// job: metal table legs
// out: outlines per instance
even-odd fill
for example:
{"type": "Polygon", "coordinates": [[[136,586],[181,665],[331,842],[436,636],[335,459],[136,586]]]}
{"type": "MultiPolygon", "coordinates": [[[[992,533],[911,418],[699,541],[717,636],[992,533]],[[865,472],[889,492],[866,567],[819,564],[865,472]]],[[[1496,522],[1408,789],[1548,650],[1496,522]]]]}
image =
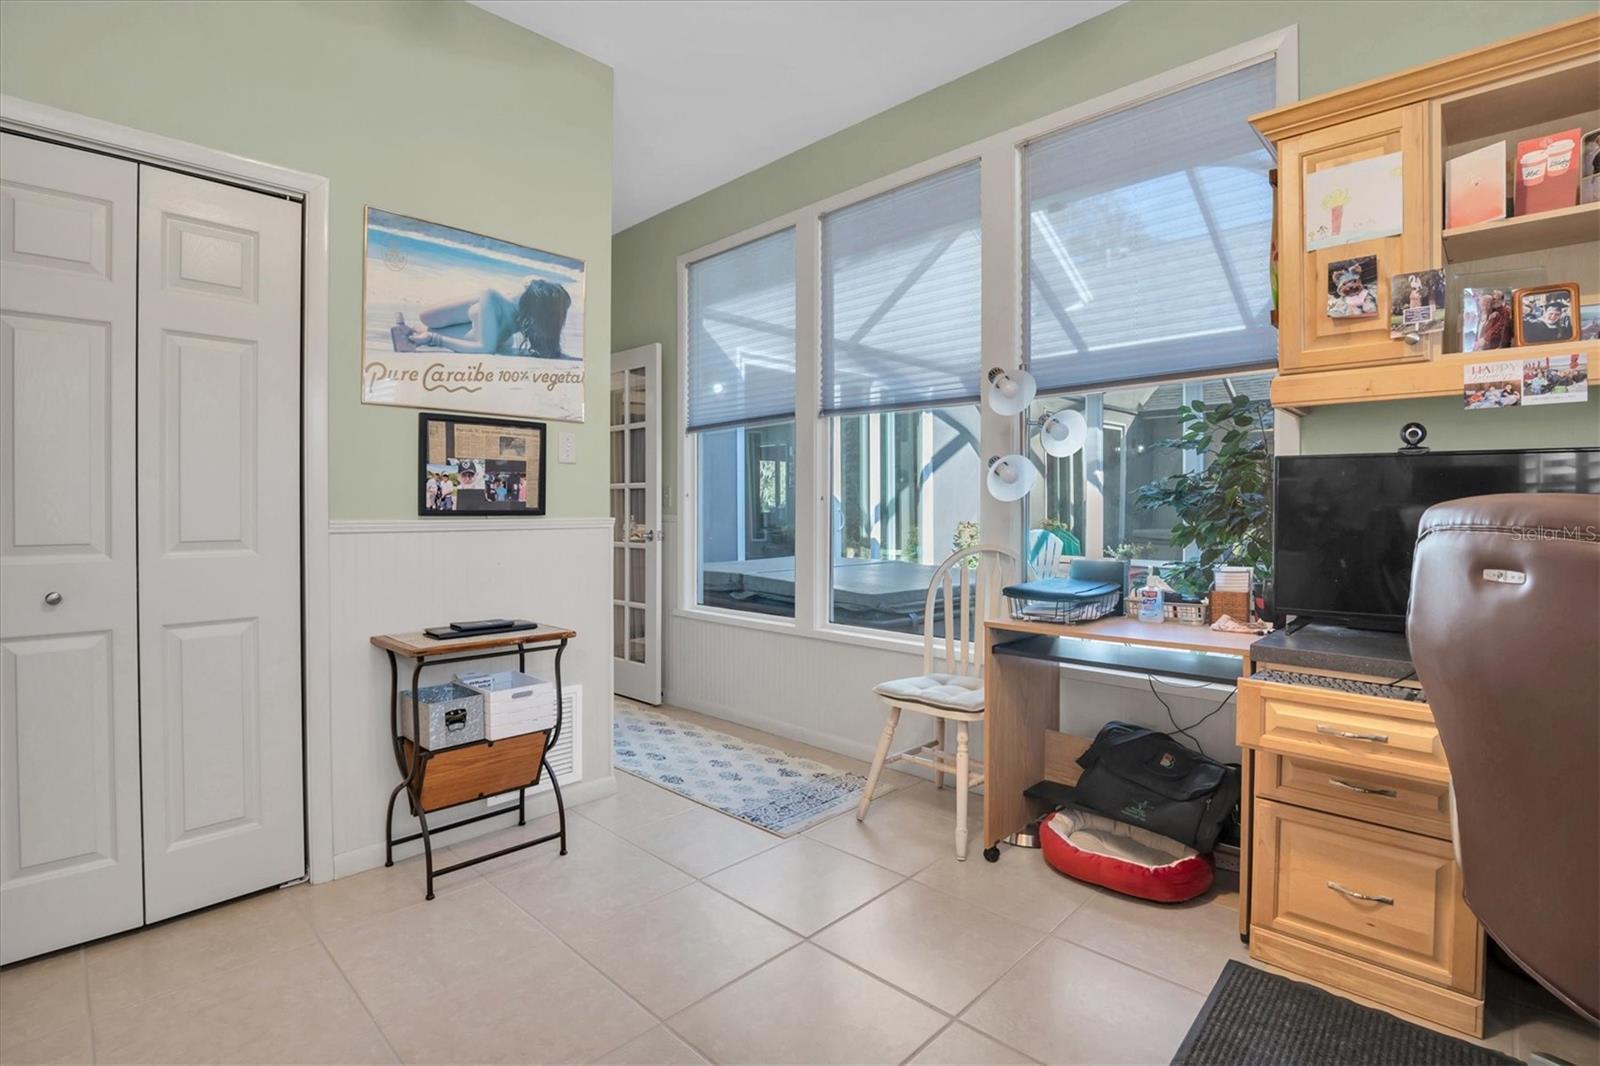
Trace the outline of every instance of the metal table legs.
{"type": "MultiPolygon", "coordinates": [[[[518,789],[518,825],[526,825],[526,789],[539,783],[541,774],[548,774],[557,805],[558,831],[441,868],[434,867],[431,835],[503,815],[504,811],[488,811],[430,829],[421,798],[427,763],[434,753],[412,744],[413,757],[407,761],[399,719],[399,667],[396,652],[388,650],[391,687],[390,700],[391,728],[395,757],[402,779],[390,793],[385,816],[386,867],[393,866],[393,847],[420,839],[423,843],[426,874],[426,900],[434,899],[434,878],[474,865],[559,839],[559,854],[567,855],[567,827],[564,803],[557,775],[548,763],[548,753],[559,740],[564,722],[564,697],[561,669],[567,639],[555,644],[522,644],[481,654],[433,658],[418,656],[412,671],[411,692],[417,693],[424,665],[447,665],[517,654],[519,669],[525,673],[527,652],[554,651],[556,725],[548,733],[538,772],[532,781],[518,789]],[[410,812],[418,819],[420,832],[401,837],[394,837],[393,817],[396,801],[402,793],[407,794],[410,812]]],[[[420,738],[420,700],[412,699],[412,736],[420,738]]]]}

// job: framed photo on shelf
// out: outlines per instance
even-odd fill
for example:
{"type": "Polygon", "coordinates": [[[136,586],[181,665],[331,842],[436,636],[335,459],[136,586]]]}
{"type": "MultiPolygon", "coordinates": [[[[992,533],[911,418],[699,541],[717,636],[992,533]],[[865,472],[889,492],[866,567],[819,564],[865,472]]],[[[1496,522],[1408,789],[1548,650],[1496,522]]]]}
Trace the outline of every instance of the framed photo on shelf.
{"type": "Polygon", "coordinates": [[[1518,289],[1513,295],[1513,312],[1516,344],[1520,346],[1579,340],[1581,305],[1578,286],[1572,282],[1518,289]]]}
{"type": "Polygon", "coordinates": [[[1461,289],[1462,305],[1461,318],[1462,350],[1468,352],[1486,351],[1511,348],[1514,337],[1512,311],[1513,291],[1505,288],[1466,287],[1461,289]]]}
{"type": "Polygon", "coordinates": [[[545,442],[546,426],[542,423],[423,412],[419,417],[418,516],[540,516],[545,513],[546,455],[545,442]]]}
{"type": "Polygon", "coordinates": [[[1600,301],[1591,301],[1580,305],[1580,339],[1587,340],[1600,340],[1600,301]]]}

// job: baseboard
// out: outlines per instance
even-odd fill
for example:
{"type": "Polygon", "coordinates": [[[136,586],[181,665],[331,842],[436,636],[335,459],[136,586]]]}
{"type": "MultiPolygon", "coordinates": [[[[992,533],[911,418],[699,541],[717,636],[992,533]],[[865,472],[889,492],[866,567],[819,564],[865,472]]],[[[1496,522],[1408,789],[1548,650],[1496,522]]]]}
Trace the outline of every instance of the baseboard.
{"type": "MultiPolygon", "coordinates": [[[[668,706],[680,708],[756,729],[865,762],[870,763],[875,755],[876,730],[881,729],[882,717],[873,718],[875,732],[874,743],[863,743],[833,734],[799,727],[781,720],[768,718],[724,706],[677,700],[668,693],[664,701],[668,706]]],[[[910,727],[914,716],[907,715],[902,717],[895,739],[895,750],[903,750],[933,736],[931,718],[921,733],[910,727]]],[[[933,772],[903,761],[892,766],[895,772],[931,780],[933,772]]],[[[974,758],[981,758],[981,745],[974,749],[974,758]]]]}
{"type": "MultiPolygon", "coordinates": [[[[695,712],[763,731],[863,761],[870,761],[875,753],[874,746],[829,733],[807,729],[779,719],[765,717],[730,707],[675,698],[672,693],[667,693],[664,702],[669,706],[695,712]]],[[[881,726],[881,719],[874,722],[874,737],[881,726]]]]}
{"type": "MultiPolygon", "coordinates": [[[[385,845],[381,842],[334,855],[334,879],[342,878],[384,865],[385,845]]],[[[603,798],[618,791],[615,775],[563,785],[563,796],[569,816],[578,805],[603,798]]],[[[514,806],[507,809],[502,816],[466,826],[435,839],[435,849],[515,825],[517,813],[514,806]]],[[[528,815],[530,819],[554,813],[556,809],[553,793],[546,792],[528,797],[528,815]]],[[[405,859],[422,853],[421,841],[416,841],[396,847],[395,858],[405,859]]]]}
{"type": "Polygon", "coordinates": [[[613,520],[608,517],[576,517],[570,518],[535,516],[519,517],[484,516],[480,517],[435,517],[408,519],[330,519],[328,531],[331,535],[363,535],[468,532],[473,533],[514,531],[519,532],[544,532],[568,530],[608,530],[613,528],[613,520]]]}

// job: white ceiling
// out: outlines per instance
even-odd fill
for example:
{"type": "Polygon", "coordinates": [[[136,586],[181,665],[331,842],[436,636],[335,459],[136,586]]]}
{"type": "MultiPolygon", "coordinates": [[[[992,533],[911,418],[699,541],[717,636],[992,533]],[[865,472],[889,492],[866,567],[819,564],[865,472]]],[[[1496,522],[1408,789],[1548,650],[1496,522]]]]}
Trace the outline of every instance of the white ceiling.
{"type": "Polygon", "coordinates": [[[614,229],[618,231],[902,102],[1116,6],[1123,0],[472,0],[477,6],[611,66],[615,73],[614,229]]]}

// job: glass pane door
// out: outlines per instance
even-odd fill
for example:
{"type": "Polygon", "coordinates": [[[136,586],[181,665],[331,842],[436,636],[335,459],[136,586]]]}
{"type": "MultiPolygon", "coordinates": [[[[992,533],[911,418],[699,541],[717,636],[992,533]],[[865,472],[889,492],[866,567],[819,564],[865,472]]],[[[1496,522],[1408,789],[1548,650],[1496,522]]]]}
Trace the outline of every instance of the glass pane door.
{"type": "Polygon", "coordinates": [[[609,397],[609,460],[613,539],[613,649],[617,690],[626,696],[659,703],[659,535],[656,525],[659,473],[652,415],[656,407],[654,394],[655,346],[615,355],[609,397]]]}

